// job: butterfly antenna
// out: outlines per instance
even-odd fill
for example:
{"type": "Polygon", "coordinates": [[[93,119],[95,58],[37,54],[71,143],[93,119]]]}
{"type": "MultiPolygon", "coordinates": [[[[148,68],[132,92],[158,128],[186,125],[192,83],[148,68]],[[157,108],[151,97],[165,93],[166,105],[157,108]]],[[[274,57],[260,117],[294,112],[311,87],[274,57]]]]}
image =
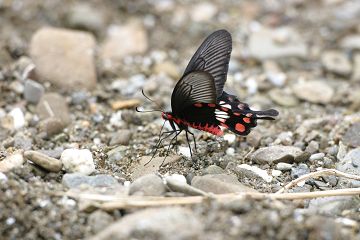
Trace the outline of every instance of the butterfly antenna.
{"type": "Polygon", "coordinates": [[[142,89],[142,91],[141,91],[143,96],[148,100],[152,102],[160,109],[161,109],[162,112],[164,112],[164,111],[159,104],[155,101],[151,99],[145,94],[144,89],[142,89]]]}

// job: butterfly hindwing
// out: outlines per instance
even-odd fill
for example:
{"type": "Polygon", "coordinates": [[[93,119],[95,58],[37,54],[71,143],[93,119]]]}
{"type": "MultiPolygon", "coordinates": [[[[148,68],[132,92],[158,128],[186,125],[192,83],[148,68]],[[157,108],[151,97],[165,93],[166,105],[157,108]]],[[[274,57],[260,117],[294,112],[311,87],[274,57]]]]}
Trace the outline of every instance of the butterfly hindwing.
{"type": "Polygon", "coordinates": [[[208,36],[197,50],[191,59],[184,73],[184,76],[194,71],[203,71],[209,73],[213,78],[216,90],[216,95],[219,96],[222,94],[227,75],[229,62],[232,49],[232,40],[231,36],[229,32],[225,30],[218,30],[208,36]]]}

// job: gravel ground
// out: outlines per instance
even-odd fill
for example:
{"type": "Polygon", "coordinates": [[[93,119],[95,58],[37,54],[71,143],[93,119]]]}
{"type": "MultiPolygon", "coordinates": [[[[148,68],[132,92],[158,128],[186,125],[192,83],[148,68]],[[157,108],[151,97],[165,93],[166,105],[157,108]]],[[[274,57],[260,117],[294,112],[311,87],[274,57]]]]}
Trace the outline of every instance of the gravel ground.
{"type": "MultiPolygon", "coordinates": [[[[224,202],[212,200],[186,206],[175,206],[103,210],[92,200],[69,196],[64,193],[91,194],[107,197],[183,197],[198,195],[250,192],[274,193],[291,181],[305,174],[329,168],[360,176],[360,2],[339,0],[305,1],[179,1],[175,0],[147,1],[23,1],[0,1],[0,231],[3,239],[360,239],[360,196],[338,196],[300,200],[256,200],[249,198],[224,202]],[[195,130],[199,151],[190,159],[185,136],[180,134],[177,144],[161,167],[167,148],[167,142],[159,148],[157,156],[149,164],[163,122],[159,112],[137,113],[134,109],[137,105],[144,109],[170,108],[171,93],[192,55],[205,37],[217,29],[227,29],[233,36],[233,47],[226,87],[255,109],[277,109],[280,113],[276,121],[263,121],[245,138],[226,132],[222,138],[195,130]],[[141,94],[142,88],[154,102],[147,101],[141,94]]],[[[360,181],[332,176],[325,176],[300,183],[288,191],[305,193],[346,188],[360,188],[360,181]]]]}

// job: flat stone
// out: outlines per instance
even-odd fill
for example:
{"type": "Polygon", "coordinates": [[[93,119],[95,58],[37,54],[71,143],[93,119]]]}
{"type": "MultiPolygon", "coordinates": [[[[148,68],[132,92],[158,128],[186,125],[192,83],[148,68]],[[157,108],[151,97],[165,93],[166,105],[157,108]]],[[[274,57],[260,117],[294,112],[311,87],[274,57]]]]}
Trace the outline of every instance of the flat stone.
{"type": "Polygon", "coordinates": [[[63,176],[62,183],[63,185],[69,188],[77,188],[83,185],[87,185],[93,187],[111,187],[117,185],[119,185],[118,181],[113,177],[109,175],[101,175],[103,174],[92,176],[88,176],[78,173],[67,173],[63,176]]]}
{"type": "Polygon", "coordinates": [[[297,106],[299,103],[298,99],[296,97],[285,92],[281,89],[272,89],[271,91],[270,89],[269,95],[272,101],[273,101],[277,104],[282,106],[289,107],[297,106]]]}
{"type": "Polygon", "coordinates": [[[287,171],[291,170],[292,166],[292,164],[281,162],[280,162],[276,164],[276,169],[282,171],[287,171]]]}
{"type": "Polygon", "coordinates": [[[360,122],[355,122],[357,123],[352,124],[347,130],[342,140],[345,145],[352,147],[360,147],[360,122]]]}
{"type": "Polygon", "coordinates": [[[73,172],[84,174],[84,175],[88,175],[94,172],[95,170],[95,166],[91,152],[87,149],[81,149],[83,150],[75,149],[67,149],[62,152],[60,160],[62,161],[65,170],[69,173],[75,173],[73,172]]]}
{"type": "Polygon", "coordinates": [[[191,184],[194,187],[206,192],[211,192],[215,194],[233,193],[246,192],[255,192],[257,191],[240,183],[236,177],[232,175],[224,174],[212,174],[214,175],[207,174],[209,175],[200,176],[196,176],[192,179],[191,184]]]}
{"type": "Polygon", "coordinates": [[[100,56],[103,62],[106,66],[110,67],[128,55],[139,54],[145,53],[148,48],[148,40],[147,33],[145,29],[140,21],[131,21],[123,25],[113,25],[109,27],[106,38],[103,43],[100,50],[100,56]]]}
{"type": "Polygon", "coordinates": [[[263,170],[259,168],[256,166],[251,166],[247,164],[240,164],[242,165],[238,165],[235,169],[236,173],[241,177],[256,178],[260,179],[268,183],[270,183],[271,182],[273,178],[268,174],[266,170],[263,170]]]}
{"type": "Polygon", "coordinates": [[[1,161],[0,162],[0,172],[7,172],[15,168],[20,167],[22,166],[24,162],[24,158],[22,154],[20,153],[15,153],[7,157],[1,161]]]}
{"type": "Polygon", "coordinates": [[[162,208],[153,208],[137,211],[134,213],[126,215],[116,222],[112,224],[96,235],[87,239],[92,240],[108,240],[115,239],[119,240],[136,239],[148,238],[150,239],[165,240],[172,239],[176,240],[195,239],[199,239],[203,234],[204,226],[198,217],[188,209],[179,207],[166,207],[162,208]]]}
{"type": "MultiPolygon", "coordinates": [[[[336,169],[343,172],[360,176],[360,168],[359,164],[360,154],[360,149],[359,147],[357,148],[352,150],[347,153],[345,157],[336,164],[336,169]]],[[[343,180],[346,180],[350,182],[353,187],[360,187],[360,180],[344,179],[340,178],[343,180]]]]}
{"type": "Polygon", "coordinates": [[[163,195],[166,191],[166,189],[162,179],[158,176],[154,174],[149,174],[138,178],[130,185],[129,194],[132,195],[154,196],[159,196],[163,195]]]}
{"type": "Polygon", "coordinates": [[[96,86],[95,51],[96,43],[94,37],[90,34],[86,32],[64,29],[46,27],[38,30],[32,37],[30,45],[30,55],[36,66],[36,73],[40,81],[45,82],[49,82],[62,89],[70,91],[85,89],[90,90],[96,86]]]}
{"type": "Polygon", "coordinates": [[[36,104],[40,101],[41,97],[44,95],[45,91],[44,87],[39,83],[30,79],[28,79],[25,81],[24,90],[24,97],[26,101],[31,103],[36,104]]]}
{"type": "Polygon", "coordinates": [[[304,152],[299,148],[292,146],[287,146],[275,145],[277,146],[273,146],[261,148],[255,151],[252,155],[252,161],[253,161],[259,164],[276,164],[280,162],[290,163],[297,162],[303,162],[307,160],[310,156],[310,154],[306,152],[304,152]]]}
{"type": "Polygon", "coordinates": [[[309,203],[309,209],[314,211],[320,214],[324,214],[328,215],[337,216],[341,215],[342,212],[347,209],[353,209],[354,207],[359,206],[359,201],[355,198],[351,196],[336,196],[332,197],[327,197],[321,198],[311,199],[309,203]]]}
{"type": "Polygon", "coordinates": [[[285,57],[296,57],[305,58],[308,52],[308,48],[300,36],[294,29],[288,28],[280,28],[273,30],[264,28],[260,30],[251,34],[248,43],[249,55],[260,60],[273,59],[285,57]]]}
{"type": "Polygon", "coordinates": [[[312,154],[309,159],[309,161],[316,161],[324,159],[325,155],[324,153],[314,153],[316,154],[312,154]]]}
{"type": "Polygon", "coordinates": [[[322,64],[325,69],[330,72],[340,75],[344,76],[348,76],[351,74],[352,70],[352,66],[350,61],[346,56],[346,55],[341,52],[337,51],[327,51],[322,54],[321,59],[322,64]]]}
{"type": "Polygon", "coordinates": [[[42,153],[35,151],[25,151],[24,153],[24,157],[29,160],[43,168],[49,171],[53,172],[57,172],[61,171],[62,167],[62,162],[59,160],[48,156],[42,153]]]}
{"type": "Polygon", "coordinates": [[[56,93],[46,93],[41,99],[38,105],[36,110],[40,118],[40,119],[55,118],[61,121],[61,123],[65,126],[69,124],[70,122],[70,116],[67,104],[65,98],[60,95],[56,93]]]}
{"type": "Polygon", "coordinates": [[[117,145],[129,145],[129,142],[132,136],[132,131],[126,129],[124,130],[120,130],[113,135],[111,139],[109,144],[110,146],[117,145]]]}
{"type": "Polygon", "coordinates": [[[317,80],[313,81],[300,82],[294,85],[293,88],[294,94],[300,99],[313,103],[319,103],[324,104],[329,103],[332,99],[334,94],[334,90],[324,81],[317,80]]]}

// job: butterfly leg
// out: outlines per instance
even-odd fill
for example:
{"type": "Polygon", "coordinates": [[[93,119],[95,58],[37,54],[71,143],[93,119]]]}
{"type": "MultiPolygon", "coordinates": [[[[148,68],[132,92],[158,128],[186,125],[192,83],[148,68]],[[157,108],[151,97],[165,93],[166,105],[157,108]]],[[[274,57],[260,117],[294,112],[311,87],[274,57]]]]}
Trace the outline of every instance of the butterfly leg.
{"type": "Polygon", "coordinates": [[[160,166],[161,167],[164,163],[169,154],[171,147],[171,145],[174,140],[175,139],[176,139],[178,135],[182,132],[182,130],[178,130],[178,132],[176,132],[176,134],[171,140],[168,147],[165,157],[163,161],[160,166]]]}
{"type": "Polygon", "coordinates": [[[192,152],[190,142],[188,135],[188,133],[191,133],[188,131],[186,131],[186,137],[188,145],[190,152],[191,158],[192,156],[192,152]]]}
{"type": "Polygon", "coordinates": [[[197,148],[195,136],[192,132],[188,131],[189,134],[192,135],[194,142],[195,152],[197,152],[197,148]]]}

